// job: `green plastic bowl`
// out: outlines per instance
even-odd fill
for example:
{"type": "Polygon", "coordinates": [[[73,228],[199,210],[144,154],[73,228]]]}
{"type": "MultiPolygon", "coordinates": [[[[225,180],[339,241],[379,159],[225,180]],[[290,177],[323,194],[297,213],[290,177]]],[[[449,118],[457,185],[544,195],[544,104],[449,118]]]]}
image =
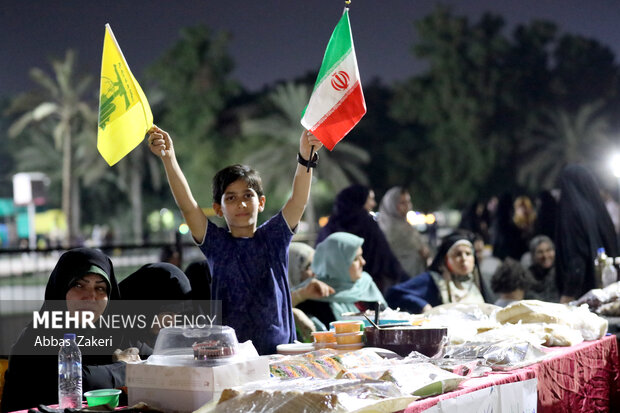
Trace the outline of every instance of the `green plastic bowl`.
{"type": "Polygon", "coordinates": [[[98,390],[95,390],[84,393],[89,407],[107,404],[112,408],[116,408],[119,403],[119,395],[121,394],[121,390],[117,389],[102,389],[98,390]]]}

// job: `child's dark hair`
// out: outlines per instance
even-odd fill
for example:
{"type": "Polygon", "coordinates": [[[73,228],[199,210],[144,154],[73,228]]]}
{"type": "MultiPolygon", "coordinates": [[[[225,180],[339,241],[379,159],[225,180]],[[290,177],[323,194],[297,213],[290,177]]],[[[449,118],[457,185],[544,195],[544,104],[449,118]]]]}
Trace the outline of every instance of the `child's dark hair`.
{"type": "Polygon", "coordinates": [[[232,183],[240,179],[247,183],[249,187],[255,191],[259,197],[264,195],[261,178],[258,173],[258,172],[246,165],[236,164],[227,167],[217,172],[213,179],[212,185],[213,187],[213,202],[219,204],[221,203],[221,199],[227,187],[232,183]]]}
{"type": "Polygon", "coordinates": [[[497,269],[493,275],[491,281],[491,288],[496,293],[509,293],[518,289],[527,290],[530,285],[530,277],[519,262],[509,257],[507,257],[501,265],[497,269]]]}

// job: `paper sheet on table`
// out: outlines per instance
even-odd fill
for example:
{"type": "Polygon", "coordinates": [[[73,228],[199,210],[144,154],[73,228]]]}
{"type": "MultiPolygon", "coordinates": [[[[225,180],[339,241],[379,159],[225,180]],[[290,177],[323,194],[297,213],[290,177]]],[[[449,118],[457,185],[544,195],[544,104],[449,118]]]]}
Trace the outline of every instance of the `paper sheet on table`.
{"type": "Polygon", "coordinates": [[[502,412],[521,413],[529,413],[536,412],[537,408],[537,379],[534,378],[529,380],[493,386],[469,393],[453,398],[443,400],[434,406],[424,411],[424,413],[498,413],[502,412]]]}

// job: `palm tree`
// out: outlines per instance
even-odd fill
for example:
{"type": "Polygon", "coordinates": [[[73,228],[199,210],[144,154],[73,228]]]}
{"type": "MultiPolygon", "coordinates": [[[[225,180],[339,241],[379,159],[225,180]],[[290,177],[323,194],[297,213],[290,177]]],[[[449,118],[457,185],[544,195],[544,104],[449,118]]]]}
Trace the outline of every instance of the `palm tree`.
{"type": "Polygon", "coordinates": [[[156,189],[160,189],[162,182],[161,177],[160,166],[157,158],[153,156],[146,145],[142,144],[136,148],[122,161],[118,163],[118,175],[115,181],[115,185],[123,192],[127,195],[132,211],[132,230],[135,243],[139,245],[143,244],[143,187],[143,183],[148,171],[151,178],[150,184],[156,189]]]}
{"type": "Polygon", "coordinates": [[[596,102],[581,106],[574,115],[563,109],[547,110],[538,118],[521,145],[520,152],[524,160],[518,172],[518,181],[531,187],[539,189],[548,189],[552,188],[563,166],[569,163],[581,163],[586,164],[596,170],[596,164],[602,159],[603,151],[607,150],[611,145],[609,137],[609,122],[602,114],[603,102],[596,102]]]}
{"type": "MultiPolygon", "coordinates": [[[[299,137],[303,129],[300,123],[301,113],[309,101],[310,91],[308,87],[289,82],[277,86],[268,96],[268,102],[274,107],[270,114],[261,118],[247,119],[242,122],[242,133],[248,138],[259,139],[262,143],[260,148],[247,157],[244,161],[260,170],[265,181],[274,194],[286,194],[290,192],[292,163],[295,154],[299,149],[299,137]]],[[[366,173],[359,166],[369,162],[371,156],[363,149],[344,141],[339,143],[333,152],[322,150],[320,156],[320,167],[316,171],[316,178],[326,183],[335,192],[345,187],[353,180],[363,183],[367,183],[366,173]]],[[[315,212],[311,197],[305,210],[310,233],[315,233],[316,227],[315,212]]]]}
{"type": "Polygon", "coordinates": [[[75,52],[68,50],[64,60],[53,59],[51,63],[55,77],[51,77],[40,68],[33,68],[30,72],[30,76],[41,87],[39,93],[30,93],[17,98],[13,103],[10,112],[22,114],[9,128],[9,136],[14,137],[18,136],[28,128],[40,126],[53,137],[54,150],[62,153],[62,209],[68,221],[68,229],[65,242],[67,246],[73,245],[79,229],[79,208],[75,209],[79,203],[75,197],[78,186],[74,167],[74,140],[76,136],[94,141],[96,128],[91,125],[96,124],[96,115],[90,105],[81,98],[89,90],[93,79],[89,76],[78,78],[75,72],[75,52]],[[52,122],[43,122],[49,119],[52,122]]]}

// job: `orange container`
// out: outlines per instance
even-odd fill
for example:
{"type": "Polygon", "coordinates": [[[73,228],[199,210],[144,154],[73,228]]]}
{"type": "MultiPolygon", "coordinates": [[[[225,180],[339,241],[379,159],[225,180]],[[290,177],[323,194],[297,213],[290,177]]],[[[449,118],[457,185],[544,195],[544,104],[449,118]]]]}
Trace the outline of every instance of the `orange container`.
{"type": "Polygon", "coordinates": [[[363,321],[338,321],[331,323],[335,330],[336,334],[353,333],[358,332],[362,330],[364,325],[363,321]]]}
{"type": "Polygon", "coordinates": [[[336,349],[339,350],[351,351],[358,350],[363,348],[363,343],[359,343],[355,344],[350,344],[346,345],[344,344],[340,344],[336,345],[336,349]]]}
{"type": "Polygon", "coordinates": [[[333,331],[318,331],[316,332],[311,332],[312,335],[315,343],[335,343],[337,342],[333,331]]]}
{"type": "Polygon", "coordinates": [[[361,331],[357,331],[359,332],[349,333],[335,334],[336,340],[339,345],[346,345],[357,344],[362,343],[363,334],[365,334],[361,331]]]}

